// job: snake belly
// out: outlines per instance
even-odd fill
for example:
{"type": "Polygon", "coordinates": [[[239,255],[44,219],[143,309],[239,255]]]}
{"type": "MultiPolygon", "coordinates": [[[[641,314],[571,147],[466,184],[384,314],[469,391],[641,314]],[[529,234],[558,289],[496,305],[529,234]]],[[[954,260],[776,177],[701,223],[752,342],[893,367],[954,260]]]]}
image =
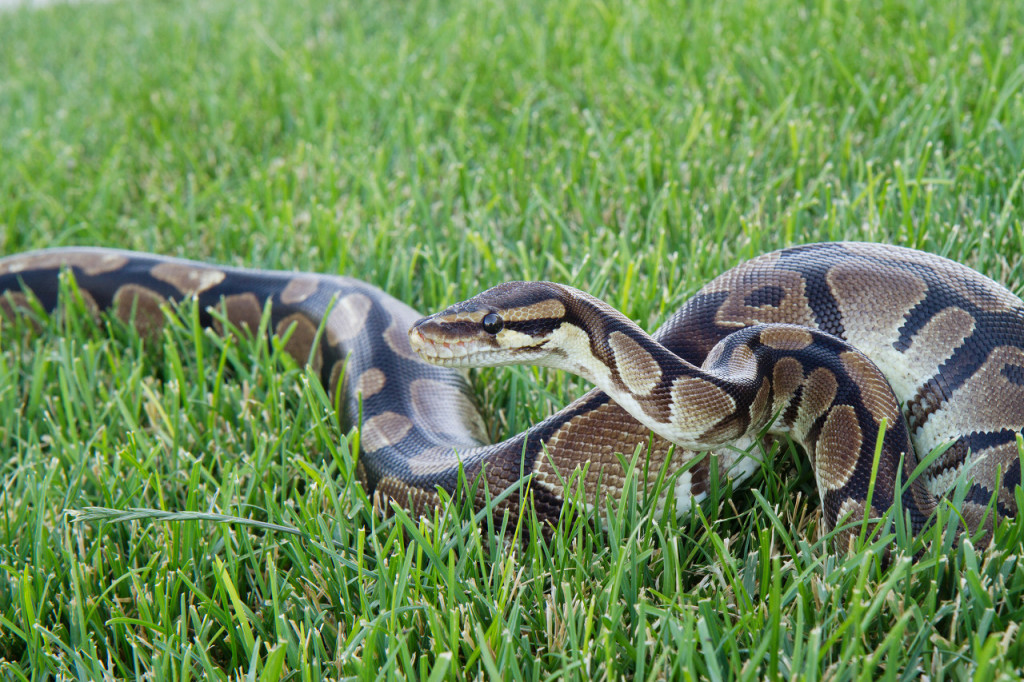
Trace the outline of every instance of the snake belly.
{"type": "MultiPolygon", "coordinates": [[[[460,481],[460,466],[467,480],[479,479],[477,506],[521,483],[540,519],[554,523],[562,511],[568,484],[577,475],[588,502],[621,495],[627,474],[621,462],[641,446],[650,460],[638,476],[640,485],[652,485],[664,467],[674,480],[675,511],[682,513],[707,496],[713,478],[746,479],[761,466],[757,451],[722,450],[710,458],[676,448],[667,464],[672,444],[654,434],[601,391],[594,389],[546,420],[502,442],[490,445],[463,372],[425,363],[412,351],[407,332],[421,315],[368,283],[345,277],[233,268],[110,249],[70,248],[32,252],[0,259],[0,309],[7,314],[27,306],[29,291],[47,311],[57,307],[60,271],[70,271],[85,302],[96,310],[106,310],[149,337],[164,323],[164,304],[195,296],[202,324],[220,329],[224,318],[236,327],[255,331],[269,303],[271,332],[288,338],[286,349],[298,362],[311,364],[331,396],[338,398],[343,422],[351,425],[361,413],[359,474],[376,501],[391,499],[423,513],[440,503],[439,489],[453,495],[460,481]]],[[[994,497],[998,517],[1016,516],[1015,487],[1020,485],[1021,467],[1016,441],[1024,426],[1024,303],[1001,285],[958,263],[926,253],[888,245],[843,242],[805,245],[770,253],[739,265],[709,282],[652,336],[667,349],[689,363],[700,366],[720,341],[749,326],[781,323],[815,329],[841,339],[868,356],[883,371],[901,405],[918,458],[941,445],[950,446],[921,473],[920,481],[930,496],[942,497],[965,471],[974,479],[960,511],[971,529],[980,526],[994,497]]],[[[815,414],[823,411],[817,392],[805,386],[787,409],[815,414]]],[[[510,494],[495,509],[518,513],[524,495],[510,494]]],[[[891,491],[901,483],[883,471],[874,486],[891,491]]],[[[807,360],[803,376],[834,371],[807,360]]],[[[592,337],[608,332],[599,322],[587,331],[592,337]]],[[[737,415],[724,413],[710,416],[731,424],[737,415]]],[[[838,454],[857,458],[861,443],[838,454]]],[[[865,463],[849,462],[850,472],[865,463]]]]}

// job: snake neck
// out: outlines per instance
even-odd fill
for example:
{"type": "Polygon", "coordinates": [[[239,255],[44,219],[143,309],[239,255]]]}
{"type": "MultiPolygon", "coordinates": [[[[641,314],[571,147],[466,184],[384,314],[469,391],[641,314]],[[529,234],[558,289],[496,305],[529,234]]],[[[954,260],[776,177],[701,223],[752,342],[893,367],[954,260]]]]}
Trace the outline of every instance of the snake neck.
{"type": "Polygon", "coordinates": [[[760,386],[758,378],[773,361],[772,353],[747,332],[717,346],[703,366],[698,366],[673,353],[621,313],[602,301],[570,287],[560,286],[565,317],[545,341],[546,354],[536,359],[536,364],[570,372],[584,378],[606,393],[633,417],[657,435],[688,449],[706,450],[729,444],[741,436],[735,429],[722,429],[718,415],[733,414],[740,408],[756,408],[744,430],[757,430],[769,425],[771,414],[764,400],[754,405],[760,386]]]}

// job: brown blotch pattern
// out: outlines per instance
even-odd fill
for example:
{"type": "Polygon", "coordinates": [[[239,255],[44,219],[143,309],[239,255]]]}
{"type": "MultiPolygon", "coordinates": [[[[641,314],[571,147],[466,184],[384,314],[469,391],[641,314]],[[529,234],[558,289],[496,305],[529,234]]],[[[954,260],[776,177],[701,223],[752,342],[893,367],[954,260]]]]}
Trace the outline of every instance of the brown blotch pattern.
{"type": "Polygon", "coordinates": [[[991,530],[993,526],[993,518],[992,511],[985,506],[974,502],[967,501],[962,505],[961,512],[965,522],[967,531],[972,534],[984,527],[988,530],[978,542],[983,546],[988,543],[991,538],[991,530]]]}
{"type": "Polygon", "coordinates": [[[711,294],[724,291],[729,294],[717,311],[715,321],[718,325],[735,328],[770,323],[786,323],[812,327],[817,326],[814,312],[807,299],[804,279],[798,272],[771,268],[778,259],[778,254],[769,254],[743,264],[715,279],[701,290],[701,294],[711,294]],[[778,287],[786,294],[776,306],[747,306],[747,299],[754,292],[761,289],[767,285],[778,287]]]}
{"type": "Polygon", "coordinates": [[[402,441],[414,425],[409,418],[392,411],[386,411],[372,417],[365,421],[360,431],[360,441],[366,452],[374,452],[383,448],[397,444],[402,441]]]}
{"type": "MultiPolygon", "coordinates": [[[[837,527],[844,528],[835,534],[833,543],[836,550],[842,552],[853,550],[855,541],[860,535],[866,518],[868,522],[867,533],[871,533],[873,524],[872,520],[881,518],[881,515],[873,505],[868,512],[863,501],[858,501],[852,498],[846,498],[839,507],[835,521],[837,527]]],[[[832,530],[827,525],[826,530],[832,530]]]]}
{"type": "Polygon", "coordinates": [[[876,338],[893,336],[904,323],[906,313],[923,300],[927,292],[927,286],[922,279],[904,267],[880,264],[872,264],[868,270],[861,262],[838,263],[828,271],[826,279],[842,313],[844,326],[848,331],[849,339],[855,346],[865,337],[876,338]],[[875,282],[880,278],[889,283],[884,301],[879,301],[877,287],[865,285],[868,278],[875,282]]]}
{"type": "MultiPolygon", "coordinates": [[[[1001,479],[1019,456],[1015,442],[997,446],[973,453],[973,464],[968,474],[978,483],[985,487],[989,495],[997,489],[997,483],[1001,483],[1001,479]]],[[[1016,509],[1016,501],[1011,489],[1002,485],[998,485],[998,501],[1005,507],[1009,509],[1016,509]]]]}
{"type": "MultiPolygon", "coordinates": [[[[263,310],[259,300],[255,294],[251,293],[227,295],[218,306],[230,324],[251,334],[255,333],[259,328],[263,310]]],[[[224,334],[224,326],[221,321],[214,319],[214,328],[220,334],[224,334]]]]}
{"type": "Polygon", "coordinates": [[[394,476],[385,476],[379,480],[373,495],[372,503],[374,512],[384,517],[389,517],[392,513],[391,505],[392,501],[404,509],[408,509],[415,514],[432,517],[433,513],[441,504],[441,499],[436,491],[414,487],[394,476]]]}
{"type": "Polygon", "coordinates": [[[323,359],[321,346],[316,341],[317,328],[310,320],[300,313],[295,313],[280,320],[275,329],[275,334],[282,339],[292,329],[283,349],[300,365],[305,365],[308,361],[314,371],[319,372],[322,367],[323,359]]]}
{"type": "Polygon", "coordinates": [[[928,269],[958,293],[982,309],[991,312],[998,312],[1020,307],[1021,300],[1000,284],[990,281],[982,281],[978,274],[955,262],[933,254],[906,249],[895,252],[891,249],[875,244],[850,243],[843,246],[848,252],[886,260],[898,267],[902,264],[911,264],[928,269]]]}
{"type": "MultiPolygon", "coordinates": [[[[968,312],[955,308],[939,309],[903,350],[892,347],[905,315],[926,293],[928,272],[984,310],[1000,312],[1021,307],[1020,299],[959,265],[934,256],[880,246],[851,244],[822,251],[833,264],[826,278],[851,340],[887,369],[900,371],[891,381],[905,397],[924,385],[909,406],[920,428],[917,442],[930,446],[965,433],[1024,429],[1024,388],[1020,384],[1024,350],[1015,346],[994,349],[982,367],[947,399],[945,377],[935,375],[944,360],[974,332],[987,333],[968,312]]],[[[803,395],[795,421],[806,431],[818,417],[827,414],[815,442],[815,466],[822,492],[831,492],[827,521],[836,505],[855,522],[864,517],[864,503],[833,491],[848,488],[859,458],[862,435],[853,406],[832,406],[837,389],[835,373],[820,367],[805,378],[800,362],[783,357],[772,370],[771,387],[763,380],[750,408],[752,414],[766,409],[774,394],[773,412],[785,408],[800,385],[803,395]]],[[[586,454],[592,461],[585,478],[589,501],[621,494],[625,476],[616,453],[632,454],[633,445],[649,442],[650,432],[612,402],[563,423],[547,443],[549,454],[537,458],[538,488],[561,495],[555,467],[565,476],[583,465],[586,454]]],[[[803,275],[777,266],[781,258],[773,253],[744,264],[713,281],[701,293],[728,292],[724,303],[712,314],[720,326],[734,328],[756,323],[783,322],[816,327],[803,275]]],[[[409,384],[408,416],[393,410],[370,417],[362,427],[363,448],[370,453],[401,441],[422,422],[439,429],[478,428],[469,397],[437,401],[438,386],[426,379],[409,384]]],[[[1016,445],[1011,443],[969,454],[962,439],[925,475],[933,482],[961,470],[965,461],[975,459],[971,472],[981,487],[993,490],[999,473],[1017,462],[1016,445]]],[[[671,397],[683,401],[682,419],[707,430],[737,409],[729,393],[705,381],[688,377],[675,381],[671,397]]],[[[113,273],[130,262],[124,255],[107,252],[51,252],[0,261],[0,274],[73,267],[89,275],[113,273]]],[[[163,298],[141,286],[126,284],[115,293],[113,307],[116,317],[133,322],[141,335],[153,337],[164,323],[163,298]]],[[[845,372],[859,382],[865,407],[876,421],[900,417],[885,382],[860,354],[846,353],[840,358],[845,372]]],[[[342,297],[328,317],[327,337],[332,345],[364,333],[376,296],[357,293],[342,297]]],[[[151,269],[152,275],[190,295],[211,289],[226,278],[221,270],[161,261],[151,269]]],[[[373,328],[398,356],[413,357],[406,333],[410,314],[384,296],[378,302],[393,318],[387,329],[373,328]]],[[[377,492],[426,511],[438,500],[434,492],[412,488],[395,476],[384,476],[377,492]]],[[[255,332],[263,311],[260,300],[252,292],[224,299],[227,319],[255,332]]],[[[296,323],[288,350],[301,361],[306,360],[315,331],[312,320],[294,315],[276,325],[279,332],[296,323]]],[[[281,292],[279,299],[286,304],[301,303],[316,292],[318,278],[296,275],[281,292]]],[[[799,330],[779,330],[762,335],[762,342],[785,351],[808,346],[812,336],[799,330]]],[[[422,471],[451,469],[451,449],[438,447],[415,454],[411,464],[422,471]]],[[[558,301],[544,301],[503,312],[508,319],[562,316],[565,312],[558,301]]],[[[368,395],[381,391],[390,375],[373,368],[358,378],[357,389],[368,395]]],[[[656,382],[644,373],[620,372],[624,384],[640,396],[653,392],[656,382]]],[[[692,470],[690,488],[695,495],[706,489],[711,457],[692,470]]],[[[628,336],[608,344],[617,365],[632,366],[628,336]]],[[[978,527],[986,508],[967,502],[962,511],[970,527],[978,527]]],[[[670,444],[655,436],[651,470],[655,476],[670,444]]],[[[28,299],[22,293],[0,297],[0,311],[9,314],[28,299]]],[[[344,361],[334,363],[328,382],[333,396],[338,387],[344,361]]],[[[704,349],[715,344],[719,329],[695,331],[708,339],[704,349]]],[[[738,353],[729,359],[731,371],[745,365],[738,353]]],[[[1000,488],[999,501],[1013,504],[1011,492],[1000,488]]],[[[857,531],[844,531],[837,544],[851,541],[857,531]]],[[[689,455],[679,449],[680,465],[689,455]]],[[[641,364],[654,361],[647,353],[641,364]]]]}
{"type": "MultiPolygon", "coordinates": [[[[565,316],[566,310],[563,304],[556,299],[548,299],[525,306],[522,306],[501,311],[501,315],[505,320],[512,321],[521,321],[537,319],[559,319],[565,316]]],[[[480,319],[482,319],[484,313],[480,313],[480,319]]]]}
{"type": "Polygon", "coordinates": [[[621,332],[615,331],[608,336],[608,343],[612,351],[616,369],[619,377],[628,390],[640,396],[647,396],[661,382],[662,374],[660,366],[651,354],[644,350],[638,342],[621,332]]]}
{"type": "Polygon", "coordinates": [[[837,394],[838,382],[833,372],[825,368],[817,368],[808,375],[803,386],[802,396],[795,425],[800,433],[806,433],[816,419],[829,409],[837,394]]]}
{"type": "Polygon", "coordinates": [[[962,345],[963,341],[973,333],[975,326],[975,320],[971,314],[960,308],[947,308],[935,314],[912,338],[909,346],[903,355],[908,370],[920,377],[930,377],[936,374],[940,365],[951,356],[954,350],[962,345]]]}
{"type": "Polygon", "coordinates": [[[837,405],[828,413],[815,446],[814,460],[818,483],[822,491],[839,490],[848,483],[855,470],[860,458],[862,434],[854,407],[847,405],[837,405]]]}
{"type": "Polygon", "coordinates": [[[995,287],[986,287],[984,291],[979,291],[977,287],[970,287],[959,278],[956,279],[957,283],[965,297],[981,309],[990,312],[1000,312],[1020,306],[1020,301],[1012,293],[1001,286],[995,287]]]}
{"type": "MultiPolygon", "coordinates": [[[[386,376],[383,371],[377,368],[370,368],[361,374],[356,384],[356,393],[360,395],[365,399],[377,394],[382,390],[386,383],[386,376]]],[[[335,370],[332,370],[332,381],[336,383],[336,379],[333,375],[335,370]]],[[[340,371],[340,367],[337,362],[334,369],[340,371]]]]}
{"type": "Polygon", "coordinates": [[[384,340],[392,351],[401,357],[414,360],[421,361],[418,355],[412,350],[409,340],[409,330],[413,323],[420,318],[419,314],[409,306],[389,296],[383,296],[380,300],[381,305],[390,317],[390,321],[384,332],[384,340]]]}
{"type": "Polygon", "coordinates": [[[85,308],[89,313],[93,320],[99,322],[101,315],[100,307],[91,293],[83,289],[76,289],[76,295],[80,297],[85,308]]]}
{"type": "Polygon", "coordinates": [[[802,364],[793,357],[785,357],[778,360],[774,366],[772,379],[773,383],[774,399],[772,407],[773,413],[781,413],[789,404],[796,390],[804,380],[804,372],[802,364]]]}
{"type": "Polygon", "coordinates": [[[404,358],[421,361],[419,357],[412,349],[409,340],[409,334],[407,325],[402,324],[393,319],[383,334],[383,338],[391,350],[396,354],[404,358]]]}
{"type": "MultiPolygon", "coordinates": [[[[703,459],[692,466],[689,470],[691,476],[690,485],[690,493],[694,498],[709,494],[711,482],[713,477],[720,481],[725,481],[725,473],[721,469],[719,457],[709,452],[703,459]]],[[[675,455],[679,456],[678,449],[675,455]]],[[[691,454],[690,458],[697,455],[691,454]]]]}
{"type": "Polygon", "coordinates": [[[451,325],[462,322],[466,322],[479,323],[489,312],[485,310],[473,310],[469,311],[460,311],[445,315],[438,314],[430,317],[437,325],[451,325]]]}
{"type": "Polygon", "coordinates": [[[692,433],[692,442],[700,442],[700,438],[724,417],[731,415],[735,409],[735,401],[725,390],[704,379],[684,376],[674,380],[671,392],[672,399],[671,418],[678,429],[692,433]]]}
{"type": "MultiPolygon", "coordinates": [[[[610,402],[581,415],[562,425],[547,442],[546,451],[537,456],[533,470],[545,487],[559,495],[563,494],[561,482],[589,462],[582,481],[588,499],[596,503],[607,494],[616,499],[621,495],[626,476],[616,452],[631,457],[638,443],[645,447],[651,438],[652,449],[647,481],[637,481],[640,488],[652,484],[664,461],[671,443],[651,433],[617,404],[610,402]],[[587,443],[587,459],[580,458],[579,443],[587,443]]],[[[686,461],[687,452],[678,448],[674,455],[681,462],[686,461]]]]}
{"type": "Polygon", "coordinates": [[[327,340],[333,345],[354,338],[363,331],[370,311],[374,305],[369,297],[361,293],[352,293],[338,300],[331,309],[326,325],[327,340]]]}
{"type": "Polygon", "coordinates": [[[294,276],[280,293],[280,300],[286,304],[296,304],[304,301],[314,294],[318,290],[319,282],[316,278],[301,276],[294,276]]]}
{"type": "MultiPolygon", "coordinates": [[[[24,320],[28,322],[29,326],[36,331],[41,331],[43,327],[37,319],[31,314],[32,309],[29,303],[29,297],[24,293],[13,291],[0,292],[0,323],[4,320],[13,320],[17,317],[24,316],[24,320]]],[[[0,324],[0,332],[4,325],[0,324]]]]}
{"type": "Polygon", "coordinates": [[[885,418],[889,425],[897,424],[902,417],[898,405],[887,380],[867,357],[859,353],[848,351],[840,354],[839,359],[844,370],[859,388],[863,405],[872,415],[876,423],[880,423],[885,418]]]}
{"type": "Polygon", "coordinates": [[[989,431],[996,432],[1006,428],[1021,429],[1024,425],[1024,385],[1012,382],[1003,372],[1007,366],[1024,366],[1024,349],[1011,346],[1000,346],[991,351],[985,363],[933,413],[919,430],[929,448],[965,433],[989,431]]]}
{"type": "Polygon", "coordinates": [[[45,253],[10,259],[0,264],[0,274],[16,273],[31,270],[58,269],[64,267],[77,267],[84,273],[91,276],[114,271],[124,266],[128,262],[128,258],[120,254],[108,253],[103,254],[83,252],[76,253],[67,252],[65,253],[45,253]]]}
{"type": "Polygon", "coordinates": [[[712,347],[705,358],[701,366],[704,369],[709,369],[719,364],[722,360],[726,350],[726,343],[719,342],[712,347]]]}
{"type": "Polygon", "coordinates": [[[726,360],[726,363],[728,375],[737,381],[752,381],[756,380],[758,373],[758,368],[757,359],[752,349],[746,345],[740,345],[735,347],[726,360]]]}
{"type": "Polygon", "coordinates": [[[789,351],[798,351],[808,347],[813,343],[813,336],[809,331],[793,327],[787,326],[783,327],[770,327],[762,330],[759,336],[760,340],[763,344],[776,350],[789,351]]]}
{"type": "Polygon", "coordinates": [[[174,262],[164,262],[153,267],[150,272],[153,277],[175,287],[182,295],[192,295],[201,293],[219,284],[225,279],[226,275],[223,271],[210,268],[201,268],[174,262]]]}
{"type": "Polygon", "coordinates": [[[453,436],[453,440],[464,440],[464,435],[480,443],[487,442],[486,430],[478,411],[473,403],[463,392],[452,386],[426,378],[414,380],[410,385],[410,396],[413,415],[417,423],[428,430],[453,436]]]}
{"type": "Polygon", "coordinates": [[[125,284],[116,291],[113,297],[113,308],[115,316],[125,324],[133,324],[136,331],[142,337],[152,339],[158,335],[164,325],[165,319],[161,306],[167,303],[166,299],[147,288],[133,284],[125,284]]]}
{"type": "Polygon", "coordinates": [[[434,447],[424,449],[415,453],[404,462],[413,476],[424,476],[451,471],[456,465],[457,459],[452,456],[452,449],[444,447],[434,447]]]}

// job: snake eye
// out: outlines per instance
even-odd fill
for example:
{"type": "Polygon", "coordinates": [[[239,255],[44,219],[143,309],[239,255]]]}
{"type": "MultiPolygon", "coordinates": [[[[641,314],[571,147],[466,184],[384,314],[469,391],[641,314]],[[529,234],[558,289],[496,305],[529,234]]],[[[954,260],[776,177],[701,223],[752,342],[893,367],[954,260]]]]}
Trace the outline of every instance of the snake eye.
{"type": "Polygon", "coordinates": [[[503,320],[497,313],[490,313],[483,317],[482,322],[483,330],[491,335],[496,334],[503,329],[503,320]]]}

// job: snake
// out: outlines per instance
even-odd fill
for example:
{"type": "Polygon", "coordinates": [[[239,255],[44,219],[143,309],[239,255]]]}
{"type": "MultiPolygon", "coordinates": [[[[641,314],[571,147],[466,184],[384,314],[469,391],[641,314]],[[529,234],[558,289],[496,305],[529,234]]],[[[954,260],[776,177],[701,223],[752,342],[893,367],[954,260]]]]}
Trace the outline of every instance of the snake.
{"type": "Polygon", "coordinates": [[[1020,435],[1024,429],[1024,302],[1004,286],[964,265],[923,251],[877,243],[837,242],[792,246],[745,261],[707,282],[651,336],[611,306],[575,288],[550,282],[506,282],[428,317],[366,282],[343,276],[237,268],[108,248],[76,247],[34,251],[0,259],[0,313],[6,317],[34,309],[57,310],[66,272],[89,311],[106,311],[146,338],[158,336],[174,303],[194,298],[200,323],[219,333],[255,334],[264,322],[292,357],[315,372],[336,404],[343,425],[359,429],[356,473],[376,504],[394,503],[426,515],[467,486],[476,506],[497,513],[521,513],[528,504],[548,527],[556,524],[571,498],[589,505],[621,497],[631,476],[644,491],[667,479],[659,505],[681,516],[706,499],[717,481],[745,482],[766,465],[762,437],[789,438],[806,452],[812,464],[825,530],[833,533],[836,546],[850,546],[858,521],[878,520],[895,508],[918,534],[955,490],[963,532],[982,530],[1017,513],[1014,490],[1021,484],[1020,435]],[[596,387],[523,432],[491,444],[465,368],[530,363],[570,371],[596,387]],[[643,451],[646,466],[635,468],[630,455],[643,451]]]}

